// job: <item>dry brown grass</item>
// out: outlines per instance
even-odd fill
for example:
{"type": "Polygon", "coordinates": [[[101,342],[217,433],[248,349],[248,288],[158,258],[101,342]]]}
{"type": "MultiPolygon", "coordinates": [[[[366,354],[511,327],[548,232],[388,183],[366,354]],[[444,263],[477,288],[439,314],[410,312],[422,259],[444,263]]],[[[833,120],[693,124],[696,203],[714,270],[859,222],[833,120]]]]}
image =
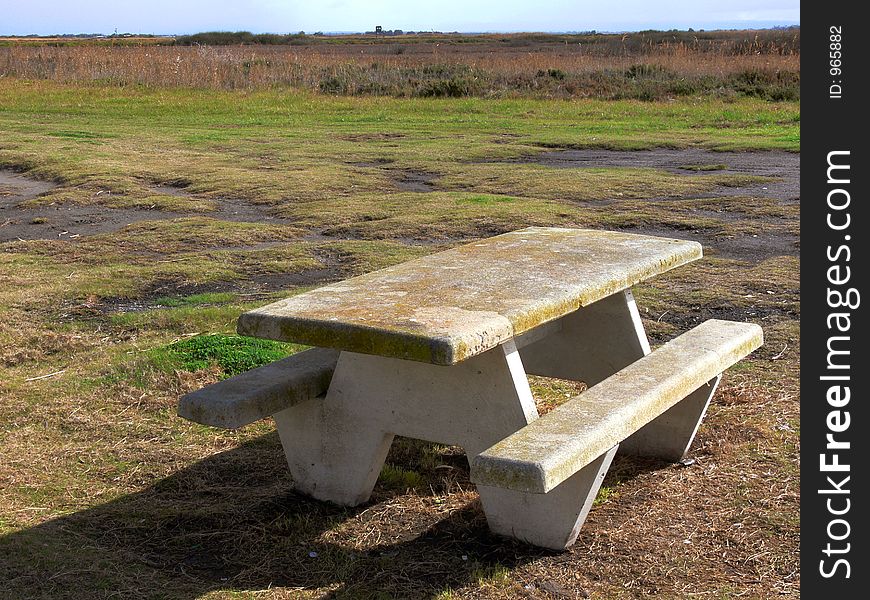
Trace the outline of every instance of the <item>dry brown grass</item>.
{"type": "Polygon", "coordinates": [[[25,78],[73,82],[94,81],[155,86],[246,89],[286,86],[341,94],[412,95],[485,95],[633,97],[645,92],[678,94],[706,93],[723,88],[746,87],[746,82],[734,82],[734,77],[772,79],[800,72],[799,43],[761,42],[753,32],[735,32],[733,41],[709,45],[680,39],[645,40],[613,38],[604,43],[538,41],[505,44],[483,35],[461,44],[444,37],[404,44],[402,39],[373,41],[352,39],[344,43],[316,43],[288,46],[174,46],[152,45],[107,46],[87,43],[74,46],[30,46],[19,42],[0,48],[0,74],[25,78]],[[664,91],[650,90],[650,79],[669,84],[664,91]],[[451,82],[453,87],[439,88],[433,81],[451,82]],[[643,90],[637,90],[638,80],[643,80],[643,90]]]}
{"type": "Polygon", "coordinates": [[[241,434],[219,433],[209,442],[190,425],[175,431],[176,442],[164,427],[149,432],[174,402],[174,395],[203,383],[203,379],[160,383],[166,390],[153,395],[119,384],[104,411],[94,411],[93,401],[66,407],[74,413],[65,417],[46,406],[39,415],[79,431],[62,443],[50,432],[30,431],[34,453],[16,452],[16,460],[0,469],[3,479],[22,472],[33,472],[27,504],[11,498],[19,530],[4,537],[8,588],[27,597],[75,598],[79,588],[100,597],[211,598],[261,597],[276,598],[580,598],[617,599],[709,597],[798,597],[797,553],[782,550],[797,547],[797,465],[782,465],[769,452],[788,431],[780,429],[797,416],[793,390],[769,390],[731,376],[714,404],[690,456],[695,461],[686,467],[619,456],[603,485],[608,493],[592,512],[575,546],[567,553],[552,553],[489,535],[463,456],[457,449],[398,439],[387,462],[420,474],[425,484],[415,489],[379,482],[370,505],[346,510],[288,493],[289,481],[277,437],[259,426],[241,434]],[[68,469],[68,498],[50,509],[70,514],[44,519],[40,489],[56,485],[56,470],[68,469]],[[122,437],[124,444],[109,444],[108,430],[122,437]],[[111,453],[114,464],[104,462],[104,453],[111,453]]]}

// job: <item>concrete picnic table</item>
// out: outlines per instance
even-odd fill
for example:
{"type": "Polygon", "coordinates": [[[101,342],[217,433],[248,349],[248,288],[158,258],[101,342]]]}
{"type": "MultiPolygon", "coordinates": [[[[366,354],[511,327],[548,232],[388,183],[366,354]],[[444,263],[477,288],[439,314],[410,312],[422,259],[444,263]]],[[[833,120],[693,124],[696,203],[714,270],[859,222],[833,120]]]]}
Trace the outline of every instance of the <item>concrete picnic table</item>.
{"type": "MultiPolygon", "coordinates": [[[[696,242],[616,232],[578,229],[531,227],[469,244],[306,292],[242,314],[238,322],[239,334],[341,350],[324,400],[293,405],[274,415],[297,491],[343,505],[355,505],[368,500],[395,434],[464,448],[471,458],[538,418],[526,374],[532,374],[581,381],[594,385],[648,354],[650,349],[630,287],[702,256],[701,246],[696,242]]],[[[488,518],[497,520],[505,509],[494,486],[480,491],[488,518]]]]}
{"type": "Polygon", "coordinates": [[[651,351],[630,286],[701,257],[701,245],[690,241],[606,231],[533,227],[490,238],[316,289],[243,314],[237,323],[240,334],[311,345],[309,349],[186,394],[179,401],[179,415],[210,426],[237,428],[271,415],[275,420],[296,489],[316,498],[352,506],[368,500],[395,434],[464,448],[490,530],[546,548],[563,549],[574,543],[616,451],[676,461],[685,457],[724,371],[763,343],[763,332],[757,324],[710,319],[651,351]],[[589,388],[539,418],[526,374],[586,382],[589,388]]]}

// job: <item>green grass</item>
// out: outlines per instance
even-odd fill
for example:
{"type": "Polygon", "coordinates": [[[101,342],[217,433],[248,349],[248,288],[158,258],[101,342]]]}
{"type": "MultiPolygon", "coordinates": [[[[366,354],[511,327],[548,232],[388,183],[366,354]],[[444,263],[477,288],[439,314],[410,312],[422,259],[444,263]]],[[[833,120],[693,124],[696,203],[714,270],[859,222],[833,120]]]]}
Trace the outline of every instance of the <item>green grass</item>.
{"type": "MultiPolygon", "coordinates": [[[[17,256],[46,254],[52,263],[100,265],[75,273],[80,294],[134,295],[162,280],[204,282],[238,279],[251,272],[301,271],[320,268],[333,250],[314,248],[299,238],[321,230],[332,236],[401,242],[390,254],[403,259],[415,250],[400,250],[409,241],[468,239],[534,224],[628,226],[685,222],[707,227],[700,216],[680,210],[640,217],[641,212],[595,211],[576,203],[661,196],[683,199],[718,187],[762,181],[721,172],[690,177],[649,169],[556,169],[538,165],[491,162],[530,155],[547,148],[601,147],[623,149],[691,146],[718,149],[799,149],[799,104],[742,100],[734,102],[686,100],[664,103],[625,101],[342,98],[287,91],[230,92],[77,85],[6,79],[0,81],[0,165],[59,183],[57,188],[30,202],[35,205],[99,205],[111,208],[172,210],[187,213],[183,218],[138,223],[70,245],[55,241],[13,243],[5,249],[17,256]],[[404,172],[430,172],[436,193],[403,192],[397,185],[404,172]],[[245,216],[229,223],[219,211],[223,202],[244,209],[245,216]],[[117,276],[128,265],[136,265],[127,278],[117,276]],[[293,225],[268,221],[275,216],[290,219],[293,225]],[[171,262],[158,256],[172,252],[171,262]]],[[[360,268],[385,263],[379,256],[386,247],[355,248],[360,268]]]]}
{"type": "Polygon", "coordinates": [[[608,486],[602,485],[599,490],[593,502],[593,506],[597,506],[606,502],[610,499],[615,497],[618,493],[616,491],[615,487],[608,486]]]}
{"type": "Polygon", "coordinates": [[[516,199],[507,196],[487,195],[472,195],[474,196],[461,197],[456,200],[457,204],[466,204],[489,205],[497,203],[511,202],[516,199]]]}
{"type": "Polygon", "coordinates": [[[401,493],[425,486],[426,481],[420,473],[390,464],[385,464],[381,471],[379,478],[379,482],[387,488],[395,490],[401,493]]]}
{"type": "MultiPolygon", "coordinates": [[[[204,304],[181,305],[176,307],[160,308],[159,302],[153,309],[136,311],[123,311],[108,315],[108,322],[119,330],[136,332],[149,331],[158,331],[180,335],[184,335],[206,331],[221,331],[232,330],[244,305],[226,304],[215,306],[204,304]]],[[[254,308],[254,304],[248,304],[247,307],[254,308]]]]}
{"type": "Polygon", "coordinates": [[[281,359],[293,353],[298,346],[267,340],[220,334],[209,334],[188,338],[151,351],[150,358],[157,367],[168,371],[181,369],[192,372],[215,365],[219,367],[224,377],[229,377],[281,359]]]}
{"type": "Polygon", "coordinates": [[[504,587],[508,585],[510,581],[510,570],[501,565],[497,564],[478,567],[472,571],[472,577],[479,585],[500,587],[504,587]]]}

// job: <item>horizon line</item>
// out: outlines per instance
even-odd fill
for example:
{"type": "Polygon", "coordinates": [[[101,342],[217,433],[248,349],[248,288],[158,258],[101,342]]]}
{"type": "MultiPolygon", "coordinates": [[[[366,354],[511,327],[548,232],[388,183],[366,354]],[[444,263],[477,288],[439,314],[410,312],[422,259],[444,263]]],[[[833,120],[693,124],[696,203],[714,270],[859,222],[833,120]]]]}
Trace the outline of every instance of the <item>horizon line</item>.
{"type": "MultiPolygon", "coordinates": [[[[397,28],[384,30],[384,32],[400,31],[404,33],[394,35],[440,34],[445,35],[533,34],[566,35],[617,34],[651,32],[672,32],[753,31],[800,28],[800,23],[770,25],[766,26],[751,26],[748,22],[746,27],[680,28],[660,29],[655,28],[615,30],[494,30],[479,31],[407,30],[397,28]]],[[[126,35],[144,37],[173,37],[218,32],[234,33],[247,32],[256,35],[303,35],[310,36],[319,35],[328,36],[351,35],[378,35],[371,31],[317,31],[310,33],[303,31],[281,33],[270,31],[260,31],[221,29],[212,29],[193,32],[158,33],[152,32],[133,32],[129,31],[108,33],[98,32],[58,32],[50,34],[40,34],[32,33],[26,34],[0,33],[0,37],[29,37],[92,36],[108,37],[126,35]]]]}

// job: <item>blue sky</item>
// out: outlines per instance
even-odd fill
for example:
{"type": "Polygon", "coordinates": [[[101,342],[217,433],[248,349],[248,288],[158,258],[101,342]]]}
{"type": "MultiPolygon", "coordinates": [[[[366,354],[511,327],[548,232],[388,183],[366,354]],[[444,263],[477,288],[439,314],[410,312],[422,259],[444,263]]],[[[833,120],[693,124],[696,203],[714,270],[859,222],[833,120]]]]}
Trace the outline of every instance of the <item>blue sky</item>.
{"type": "Polygon", "coordinates": [[[799,24],[799,0],[617,0],[606,2],[599,0],[443,0],[423,2],[410,0],[29,0],[0,0],[0,35],[119,32],[172,34],[214,30],[246,30],[258,32],[366,31],[380,24],[386,29],[458,31],[629,31],[647,29],[684,29],[747,28],[799,24]]]}

